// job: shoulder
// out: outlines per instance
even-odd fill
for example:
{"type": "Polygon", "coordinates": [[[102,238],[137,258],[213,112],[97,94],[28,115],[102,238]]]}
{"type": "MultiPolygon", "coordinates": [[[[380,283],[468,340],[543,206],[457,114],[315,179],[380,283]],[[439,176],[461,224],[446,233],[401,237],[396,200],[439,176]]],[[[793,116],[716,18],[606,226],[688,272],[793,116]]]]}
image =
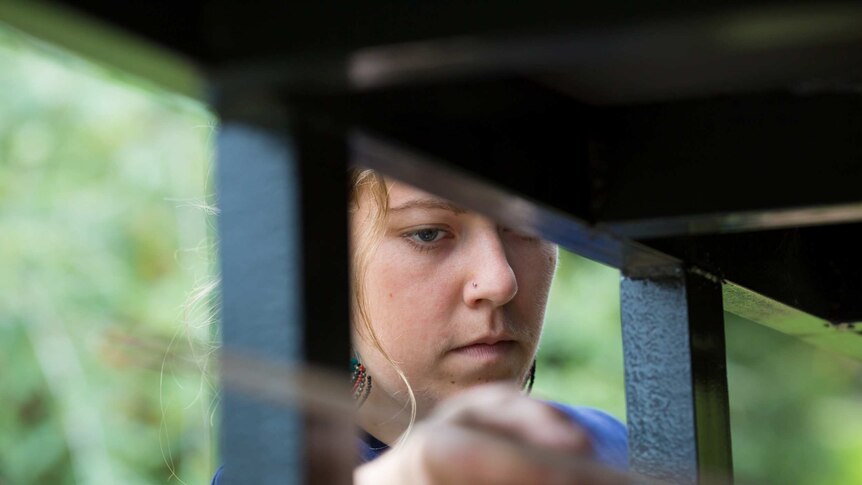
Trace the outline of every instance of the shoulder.
{"type": "Polygon", "coordinates": [[[213,477],[211,484],[212,485],[219,485],[221,476],[223,471],[223,466],[220,466],[217,470],[213,477]]]}
{"type": "Polygon", "coordinates": [[[361,463],[367,463],[377,458],[389,449],[387,445],[365,431],[361,431],[359,438],[359,454],[361,463]]]}
{"type": "Polygon", "coordinates": [[[590,436],[596,457],[599,461],[618,469],[628,469],[628,463],[627,427],[619,419],[601,410],[589,407],[579,406],[572,406],[561,403],[546,401],[546,403],[561,411],[586,430],[590,436]]]}

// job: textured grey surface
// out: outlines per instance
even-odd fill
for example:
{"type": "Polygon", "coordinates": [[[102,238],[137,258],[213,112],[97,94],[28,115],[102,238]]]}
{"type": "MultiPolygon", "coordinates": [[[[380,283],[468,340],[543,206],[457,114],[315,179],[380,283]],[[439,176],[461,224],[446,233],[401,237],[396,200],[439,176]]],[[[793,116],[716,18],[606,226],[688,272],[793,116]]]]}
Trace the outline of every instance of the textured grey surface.
{"type": "MultiPolygon", "coordinates": [[[[219,134],[217,169],[220,208],[219,229],[221,251],[223,338],[225,352],[250,353],[257,358],[286,363],[300,360],[302,336],[299,322],[303,315],[299,293],[302,267],[298,236],[299,219],[296,160],[286,135],[238,123],[226,123],[219,134]]],[[[296,411],[271,405],[226,389],[222,398],[222,420],[221,453],[225,468],[223,484],[302,484],[302,418],[296,411]]]]}
{"type": "Polygon", "coordinates": [[[633,470],[655,478],[684,484],[695,483],[707,476],[722,481],[732,474],[727,406],[726,376],[720,284],[698,275],[688,274],[677,268],[648,278],[623,277],[621,281],[621,298],[630,459],[633,470]]]}

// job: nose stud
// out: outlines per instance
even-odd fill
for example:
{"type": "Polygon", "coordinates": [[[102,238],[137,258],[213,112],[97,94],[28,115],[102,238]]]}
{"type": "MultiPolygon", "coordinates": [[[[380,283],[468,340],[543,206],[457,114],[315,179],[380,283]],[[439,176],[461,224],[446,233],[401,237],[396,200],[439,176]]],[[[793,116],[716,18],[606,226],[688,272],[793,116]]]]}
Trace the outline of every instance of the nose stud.
{"type": "Polygon", "coordinates": [[[473,283],[472,281],[472,286],[473,288],[477,288],[478,286],[478,284],[474,281],[473,283]]]}

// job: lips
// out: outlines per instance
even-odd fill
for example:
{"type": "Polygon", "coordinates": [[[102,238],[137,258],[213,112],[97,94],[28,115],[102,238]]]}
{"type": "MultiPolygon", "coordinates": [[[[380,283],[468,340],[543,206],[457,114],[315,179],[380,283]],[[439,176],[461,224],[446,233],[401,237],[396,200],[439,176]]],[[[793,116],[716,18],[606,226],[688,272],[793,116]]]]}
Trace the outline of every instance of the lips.
{"type": "Polygon", "coordinates": [[[454,349],[454,353],[468,357],[486,360],[491,360],[505,358],[516,348],[516,342],[513,340],[485,339],[454,349]]]}

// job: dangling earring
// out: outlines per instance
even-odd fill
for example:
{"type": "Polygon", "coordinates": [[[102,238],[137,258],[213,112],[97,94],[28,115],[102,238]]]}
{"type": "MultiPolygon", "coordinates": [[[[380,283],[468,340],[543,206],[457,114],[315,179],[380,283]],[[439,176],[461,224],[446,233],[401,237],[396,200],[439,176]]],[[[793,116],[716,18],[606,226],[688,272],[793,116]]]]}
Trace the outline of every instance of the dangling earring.
{"type": "Polygon", "coordinates": [[[528,375],[525,381],[525,394],[528,395],[530,394],[534,384],[536,368],[536,362],[535,358],[532,364],[528,375]]]}
{"type": "Polygon", "coordinates": [[[363,364],[356,357],[352,357],[351,362],[352,374],[351,379],[353,383],[353,398],[357,403],[357,408],[362,406],[370,393],[372,386],[372,378],[367,372],[363,364]]]}

